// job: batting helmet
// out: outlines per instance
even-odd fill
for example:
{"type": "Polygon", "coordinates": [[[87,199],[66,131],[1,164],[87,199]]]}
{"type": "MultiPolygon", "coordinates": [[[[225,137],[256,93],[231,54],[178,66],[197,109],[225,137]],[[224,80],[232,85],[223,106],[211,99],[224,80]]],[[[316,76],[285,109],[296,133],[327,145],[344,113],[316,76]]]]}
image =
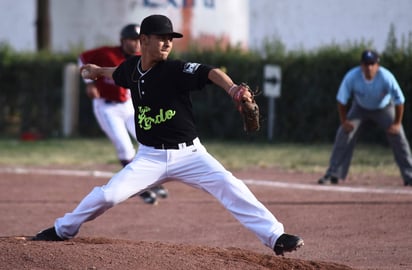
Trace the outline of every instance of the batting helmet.
{"type": "Polygon", "coordinates": [[[127,39],[125,38],[132,39],[138,39],[139,37],[140,30],[140,26],[137,24],[129,24],[122,28],[120,35],[122,40],[123,39],[127,39]]]}

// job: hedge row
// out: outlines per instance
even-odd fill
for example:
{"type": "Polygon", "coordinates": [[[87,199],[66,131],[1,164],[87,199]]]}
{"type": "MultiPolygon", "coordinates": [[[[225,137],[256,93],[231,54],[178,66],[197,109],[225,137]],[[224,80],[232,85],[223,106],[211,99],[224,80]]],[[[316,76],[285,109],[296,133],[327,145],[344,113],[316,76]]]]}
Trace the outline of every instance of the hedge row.
{"type": "MultiPolygon", "coordinates": [[[[321,142],[333,142],[339,122],[336,99],[337,90],[345,73],[351,68],[359,64],[360,54],[368,46],[361,44],[345,48],[334,46],[322,48],[315,52],[303,52],[284,54],[275,53],[267,55],[264,59],[255,55],[245,55],[239,51],[217,52],[212,54],[192,53],[187,54],[187,59],[200,59],[200,62],[212,63],[218,66],[224,66],[235,81],[240,82],[245,81],[251,85],[263,89],[263,69],[266,64],[274,64],[280,66],[282,71],[281,96],[275,100],[275,119],[274,140],[284,142],[316,143],[321,142]]],[[[203,93],[195,101],[203,104],[196,109],[201,118],[201,125],[208,136],[228,138],[239,138],[243,136],[240,126],[240,117],[232,110],[225,107],[231,106],[230,100],[218,91],[208,91],[205,98],[203,93]],[[225,113],[219,108],[227,108],[225,113]],[[209,124],[204,127],[204,122],[209,124]]],[[[390,69],[395,75],[406,97],[405,111],[403,124],[408,137],[412,137],[412,112],[411,108],[412,100],[412,53],[408,50],[397,50],[384,53],[381,57],[381,65],[390,69]]],[[[367,142],[387,143],[384,133],[371,124],[366,124],[365,128],[369,132],[364,132],[361,139],[367,142]]],[[[267,139],[268,98],[262,95],[256,98],[262,110],[263,118],[262,132],[252,137],[256,139],[267,139]]]]}
{"type": "MultiPolygon", "coordinates": [[[[171,56],[224,68],[235,82],[245,82],[254,87],[263,88],[263,69],[266,64],[278,65],[282,68],[281,97],[275,100],[275,119],[274,140],[284,142],[316,143],[333,141],[338,123],[338,117],[335,98],[336,92],[344,74],[352,67],[359,64],[359,56],[365,45],[353,45],[348,47],[328,46],[313,52],[296,52],[286,53],[275,43],[264,57],[253,52],[245,52],[237,48],[229,48],[224,51],[218,49],[207,52],[193,49],[186,53],[171,56]]],[[[62,77],[64,66],[70,62],[76,62],[77,54],[39,54],[17,53],[6,46],[0,46],[0,131],[3,136],[19,136],[26,132],[36,132],[47,137],[61,137],[62,77]]],[[[205,90],[193,93],[193,101],[199,130],[204,138],[247,140],[267,140],[268,98],[263,95],[256,97],[262,112],[262,128],[260,133],[247,135],[243,132],[240,115],[236,111],[229,97],[220,89],[214,86],[208,86],[205,90]]],[[[405,107],[404,124],[408,137],[412,135],[411,125],[412,117],[411,107],[412,97],[412,54],[406,49],[395,49],[382,55],[381,64],[393,71],[404,91],[407,101],[405,107]]],[[[84,86],[79,77],[81,89],[78,136],[99,136],[103,135],[95,121],[90,102],[84,93],[84,86]]],[[[383,133],[371,126],[362,138],[367,141],[383,143],[385,139],[383,133]]]]}

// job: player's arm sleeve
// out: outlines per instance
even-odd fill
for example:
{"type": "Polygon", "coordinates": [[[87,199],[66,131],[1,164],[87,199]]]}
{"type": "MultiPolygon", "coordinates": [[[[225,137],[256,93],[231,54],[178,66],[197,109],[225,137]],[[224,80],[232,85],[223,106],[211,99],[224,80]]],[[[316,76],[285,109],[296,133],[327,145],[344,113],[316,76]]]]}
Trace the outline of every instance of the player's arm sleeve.
{"type": "Polygon", "coordinates": [[[351,87],[349,81],[348,75],[346,75],[341,83],[337,93],[336,99],[339,103],[343,105],[347,105],[351,95],[351,87]]]}
{"type": "Polygon", "coordinates": [[[203,89],[206,85],[212,83],[209,79],[208,75],[210,71],[213,67],[206,65],[197,63],[185,62],[178,62],[179,68],[174,69],[180,73],[173,77],[179,78],[179,83],[180,89],[184,89],[184,91],[190,91],[203,89]]]}
{"type": "Polygon", "coordinates": [[[389,85],[391,96],[392,94],[394,104],[397,105],[404,104],[405,100],[405,98],[403,92],[398,83],[396,79],[393,75],[394,74],[389,74],[389,85]]]}
{"type": "Polygon", "coordinates": [[[131,88],[132,81],[135,79],[137,82],[137,78],[133,78],[137,75],[133,73],[134,69],[136,73],[137,61],[137,60],[134,56],[133,58],[126,59],[128,60],[122,62],[119,66],[117,66],[112,75],[112,77],[116,85],[129,89],[131,88]]]}

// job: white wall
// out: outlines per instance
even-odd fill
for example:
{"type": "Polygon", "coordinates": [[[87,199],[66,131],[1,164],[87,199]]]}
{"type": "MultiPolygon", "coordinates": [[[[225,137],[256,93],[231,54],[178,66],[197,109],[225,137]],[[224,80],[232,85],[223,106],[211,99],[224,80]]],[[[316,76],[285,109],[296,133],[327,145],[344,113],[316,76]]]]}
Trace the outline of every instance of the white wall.
{"type": "MultiPolygon", "coordinates": [[[[52,4],[53,38],[53,49],[59,51],[63,51],[80,45],[87,49],[100,44],[117,44],[120,30],[126,23],[140,23],[143,18],[152,14],[165,14],[172,20],[175,30],[179,32],[183,31],[182,6],[185,0],[154,0],[146,1],[120,0],[75,0],[65,1],[51,0],[52,4]]],[[[193,9],[193,17],[191,25],[191,36],[196,39],[200,35],[211,35],[216,36],[229,35],[232,43],[247,43],[248,35],[248,0],[196,0],[193,9]]]]}
{"type": "MultiPolygon", "coordinates": [[[[191,37],[198,38],[203,36],[228,37],[233,44],[241,44],[254,49],[261,49],[265,38],[271,39],[279,38],[289,50],[304,49],[312,49],[333,43],[344,44],[350,41],[372,41],[378,51],[383,50],[391,24],[393,22],[399,40],[412,32],[412,0],[194,0],[193,17],[191,21],[191,37]]],[[[167,14],[172,20],[176,31],[184,30],[181,7],[185,1],[179,0],[50,0],[51,6],[52,34],[52,46],[54,51],[66,51],[74,47],[90,48],[101,44],[117,44],[120,28],[124,25],[131,22],[139,23],[143,17],[153,13],[167,14]],[[149,3],[158,7],[147,7],[143,3],[149,3]]],[[[7,42],[17,50],[27,50],[32,51],[36,49],[35,38],[36,0],[0,0],[0,15],[2,19],[0,26],[0,42],[7,42]]]]}
{"type": "Polygon", "coordinates": [[[36,40],[35,36],[36,34],[36,13],[35,0],[0,0],[0,15],[1,19],[0,28],[0,42],[5,42],[12,46],[15,50],[27,50],[32,51],[36,49],[36,40]]]}
{"type": "Polygon", "coordinates": [[[408,39],[408,34],[412,32],[412,0],[277,0],[251,1],[250,11],[250,30],[249,47],[254,48],[261,48],[264,38],[272,39],[276,38],[282,40],[289,50],[304,49],[313,49],[321,45],[340,44],[347,44],[347,42],[363,41],[372,41],[376,49],[380,51],[384,49],[391,23],[395,24],[395,31],[400,42],[402,35],[408,39]]]}

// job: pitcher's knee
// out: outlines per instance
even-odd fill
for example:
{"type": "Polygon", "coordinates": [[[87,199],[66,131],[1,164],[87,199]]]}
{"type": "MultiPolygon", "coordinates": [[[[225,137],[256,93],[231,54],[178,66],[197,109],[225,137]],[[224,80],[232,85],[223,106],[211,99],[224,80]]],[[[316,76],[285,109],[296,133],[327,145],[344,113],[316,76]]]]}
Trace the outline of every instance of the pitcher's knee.
{"type": "Polygon", "coordinates": [[[109,207],[115,204],[114,202],[115,202],[113,194],[114,193],[109,190],[106,190],[103,185],[103,187],[94,187],[92,191],[88,196],[89,197],[90,197],[93,202],[102,206],[107,206],[109,207]]]}

